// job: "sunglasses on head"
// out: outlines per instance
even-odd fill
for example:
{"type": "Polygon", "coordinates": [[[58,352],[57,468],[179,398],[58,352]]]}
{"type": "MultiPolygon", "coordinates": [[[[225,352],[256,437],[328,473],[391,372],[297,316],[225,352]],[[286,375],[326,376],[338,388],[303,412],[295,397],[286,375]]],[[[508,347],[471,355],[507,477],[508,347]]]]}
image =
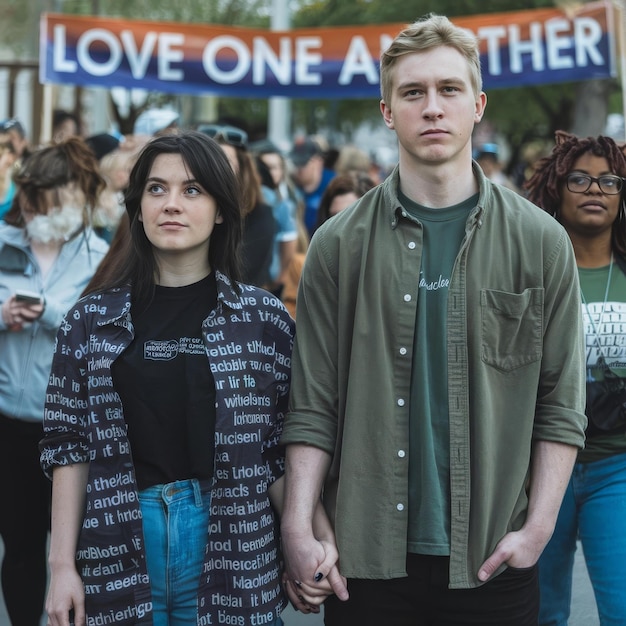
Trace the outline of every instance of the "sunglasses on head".
{"type": "Polygon", "coordinates": [[[232,146],[246,149],[248,141],[248,136],[246,132],[236,127],[225,125],[206,124],[198,127],[198,131],[218,141],[221,140],[232,146]]]}
{"type": "Polygon", "coordinates": [[[24,129],[21,123],[15,118],[12,118],[7,120],[0,122],[0,132],[7,132],[13,129],[15,129],[20,135],[24,136],[24,129]]]}

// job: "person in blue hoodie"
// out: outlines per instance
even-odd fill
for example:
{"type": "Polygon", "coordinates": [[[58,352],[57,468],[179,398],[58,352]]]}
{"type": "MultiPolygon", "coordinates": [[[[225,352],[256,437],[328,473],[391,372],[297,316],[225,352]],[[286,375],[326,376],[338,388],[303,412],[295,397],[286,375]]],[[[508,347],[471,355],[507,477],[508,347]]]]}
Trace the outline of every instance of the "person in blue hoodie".
{"type": "Polygon", "coordinates": [[[38,445],[43,433],[42,424],[48,379],[57,331],[66,312],[74,303],[96,270],[109,246],[89,228],[90,214],[99,192],[104,186],[95,158],[82,139],[75,138],[35,151],[23,163],[14,178],[18,190],[0,228],[0,483],[5,506],[0,507],[0,532],[5,549],[2,571],[2,590],[12,625],[38,626],[42,614],[47,579],[46,562],[46,545],[49,526],[50,485],[40,471],[38,445]]]}

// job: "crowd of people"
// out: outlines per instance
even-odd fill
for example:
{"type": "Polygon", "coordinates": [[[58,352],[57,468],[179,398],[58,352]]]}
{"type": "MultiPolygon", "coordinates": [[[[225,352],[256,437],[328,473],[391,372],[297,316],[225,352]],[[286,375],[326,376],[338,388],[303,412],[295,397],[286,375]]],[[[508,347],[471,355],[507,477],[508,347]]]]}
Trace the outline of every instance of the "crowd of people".
{"type": "Polygon", "coordinates": [[[51,142],[32,147],[19,119],[0,122],[0,481],[7,505],[0,512],[3,596],[12,626],[38,626],[45,611],[49,626],[100,624],[227,624],[280,626],[287,601],[304,614],[324,612],[325,625],[566,626],[570,615],[574,553],[581,543],[603,626],[626,625],[626,545],[621,532],[626,514],[626,160],[624,146],[605,136],[582,138],[559,131],[552,151],[538,160],[521,186],[502,175],[498,146],[471,141],[486,109],[476,38],[444,17],[430,14],[400,32],[380,58],[382,123],[398,138],[398,165],[383,173],[365,152],[350,144],[334,150],[318,135],[298,137],[286,153],[267,139],[251,141],[245,124],[222,119],[185,128],[174,111],[149,109],[138,117],[133,136],[86,135],[76,114],[55,112],[51,142]]]}

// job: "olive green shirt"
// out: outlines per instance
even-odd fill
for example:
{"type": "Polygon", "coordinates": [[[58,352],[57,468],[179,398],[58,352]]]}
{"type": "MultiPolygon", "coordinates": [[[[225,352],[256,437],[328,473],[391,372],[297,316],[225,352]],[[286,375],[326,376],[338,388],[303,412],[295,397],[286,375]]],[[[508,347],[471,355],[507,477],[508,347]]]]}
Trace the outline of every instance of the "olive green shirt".
{"type": "MultiPolygon", "coordinates": [[[[451,520],[450,588],[478,587],[477,570],[505,533],[522,527],[527,512],[527,483],[533,439],[584,446],[584,357],[578,277],[572,246],[563,228],[551,217],[514,192],[488,181],[477,166],[473,167],[480,189],[478,205],[468,218],[464,237],[451,277],[447,307],[451,520]]],[[[335,527],[342,574],[350,578],[384,579],[404,576],[407,551],[409,404],[422,229],[401,206],[397,196],[398,168],[387,180],[324,225],[313,235],[300,285],[290,404],[281,443],[309,444],[330,453],[332,460],[325,484],[324,501],[335,527]]]]}

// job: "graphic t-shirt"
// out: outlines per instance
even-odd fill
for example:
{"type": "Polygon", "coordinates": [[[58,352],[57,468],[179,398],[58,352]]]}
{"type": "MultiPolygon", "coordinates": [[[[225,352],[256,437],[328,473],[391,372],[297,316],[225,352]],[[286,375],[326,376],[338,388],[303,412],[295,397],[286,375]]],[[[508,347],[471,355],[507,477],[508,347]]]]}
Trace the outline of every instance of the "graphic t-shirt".
{"type": "Polygon", "coordinates": [[[200,282],[177,288],[157,286],[154,299],[147,308],[136,313],[131,311],[135,334],[134,341],[114,363],[112,371],[115,387],[121,397],[135,466],[139,491],[153,485],[193,478],[208,480],[212,477],[214,457],[215,405],[215,385],[202,337],[202,322],[215,307],[217,300],[215,277],[211,274],[200,282]]]}
{"type": "MultiPolygon", "coordinates": [[[[615,261],[610,274],[610,283],[607,293],[607,282],[609,278],[609,266],[598,268],[579,268],[579,278],[583,300],[582,311],[585,336],[587,380],[602,380],[602,370],[598,366],[598,360],[601,356],[614,373],[622,377],[626,377],[626,277],[615,261]]],[[[602,435],[588,438],[584,449],[579,454],[578,461],[585,462],[598,460],[617,453],[626,452],[626,433],[622,435],[602,435]]]]}
{"type": "Polygon", "coordinates": [[[401,202],[411,215],[419,220],[423,228],[423,248],[419,279],[419,285],[412,369],[410,409],[409,478],[409,517],[408,548],[410,552],[434,555],[449,555],[450,549],[449,421],[447,363],[447,303],[450,280],[455,260],[464,237],[466,221],[470,212],[476,205],[477,195],[455,206],[439,209],[431,209],[418,205],[399,193],[401,202]]]}

